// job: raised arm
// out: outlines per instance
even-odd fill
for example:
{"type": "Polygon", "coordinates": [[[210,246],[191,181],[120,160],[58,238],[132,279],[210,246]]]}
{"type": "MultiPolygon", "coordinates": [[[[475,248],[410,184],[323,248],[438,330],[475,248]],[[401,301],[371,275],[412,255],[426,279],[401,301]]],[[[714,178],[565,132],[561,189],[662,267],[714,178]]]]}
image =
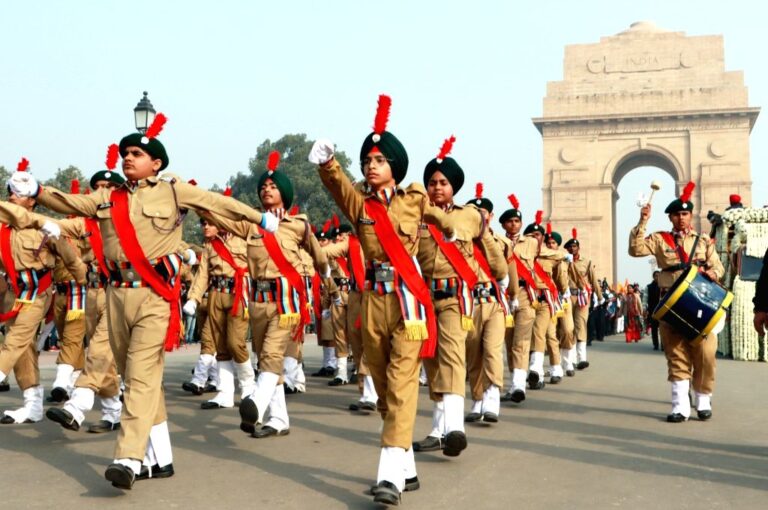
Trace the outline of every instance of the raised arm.
{"type": "Polygon", "coordinates": [[[7,202],[0,202],[0,222],[13,226],[19,229],[27,228],[40,229],[46,221],[50,221],[48,217],[29,211],[23,207],[7,202]]]}
{"type": "Polygon", "coordinates": [[[316,238],[312,234],[308,223],[304,221],[305,231],[301,245],[310,255],[316,270],[320,276],[325,287],[332,296],[336,299],[340,295],[339,290],[332,278],[330,268],[328,262],[328,257],[316,238]]]}
{"type": "Polygon", "coordinates": [[[335,259],[339,257],[347,257],[349,252],[349,242],[347,238],[342,242],[329,244],[321,249],[326,255],[328,259],[335,259]]]}
{"type": "Polygon", "coordinates": [[[262,226],[263,216],[261,212],[231,197],[225,196],[219,193],[208,191],[188,183],[176,181],[174,186],[180,207],[185,208],[193,209],[200,213],[207,211],[219,216],[229,219],[237,221],[245,220],[262,226]]]}
{"type": "Polygon", "coordinates": [[[629,255],[635,257],[640,257],[654,254],[655,243],[652,237],[646,238],[645,233],[647,222],[650,216],[651,208],[650,203],[641,209],[640,219],[637,225],[631,229],[629,239],[629,255]]]}
{"type": "Polygon", "coordinates": [[[213,224],[218,228],[224,230],[244,239],[247,239],[252,223],[246,220],[241,220],[237,221],[226,218],[218,214],[215,214],[209,211],[201,211],[200,216],[213,224]]]}
{"type": "Polygon", "coordinates": [[[318,166],[318,172],[322,182],[329,192],[345,216],[355,225],[362,213],[364,205],[364,198],[356,189],[344,172],[335,158],[322,165],[318,166]]]}
{"type": "Polygon", "coordinates": [[[104,195],[110,191],[105,189],[98,190],[92,194],[86,195],[65,193],[49,186],[41,186],[39,195],[36,199],[39,204],[44,206],[59,213],[76,216],[91,217],[95,216],[99,204],[108,201],[104,195]]]}
{"type": "Polygon", "coordinates": [[[67,219],[55,220],[60,227],[62,236],[72,239],[78,239],[85,235],[85,226],[82,218],[71,218],[67,219]]]}
{"type": "Polygon", "coordinates": [[[591,262],[588,265],[587,271],[585,276],[587,280],[596,294],[599,300],[603,300],[602,286],[600,284],[597,279],[594,268],[591,262]]]}
{"type": "Polygon", "coordinates": [[[493,278],[500,281],[510,275],[504,254],[499,246],[494,239],[492,234],[486,226],[485,214],[478,210],[479,218],[478,230],[476,240],[488,262],[493,278]]]}

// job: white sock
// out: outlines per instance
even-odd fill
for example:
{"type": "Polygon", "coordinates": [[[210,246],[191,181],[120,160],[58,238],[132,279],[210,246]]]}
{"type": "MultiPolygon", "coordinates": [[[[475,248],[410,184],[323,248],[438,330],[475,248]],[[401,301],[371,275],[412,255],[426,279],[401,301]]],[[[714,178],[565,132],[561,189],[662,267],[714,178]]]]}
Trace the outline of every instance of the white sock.
{"type": "Polygon", "coordinates": [[[420,384],[424,385],[428,383],[428,379],[427,375],[426,370],[423,364],[422,364],[420,372],[419,380],[420,384]]]}
{"type": "Polygon", "coordinates": [[[574,353],[574,349],[561,349],[561,366],[563,370],[574,370],[574,367],[572,357],[574,353]]]}
{"type": "Polygon", "coordinates": [[[579,362],[583,361],[587,361],[587,342],[577,342],[576,347],[577,361],[579,362]]]}
{"type": "Polygon", "coordinates": [[[512,384],[512,391],[520,390],[525,392],[526,386],[526,381],[527,373],[524,369],[515,368],[513,369],[512,384]]]}
{"type": "Polygon", "coordinates": [[[269,418],[265,424],[279,431],[281,431],[289,428],[289,418],[285,399],[284,388],[282,385],[276,385],[272,397],[269,404],[269,418]]]}
{"type": "Polygon", "coordinates": [[[482,407],[482,412],[485,413],[490,412],[499,415],[500,411],[500,388],[495,385],[491,385],[483,392],[482,407]]]}
{"type": "Polygon", "coordinates": [[[322,362],[323,367],[335,367],[335,347],[323,347],[323,364],[322,362]]]}
{"type": "Polygon", "coordinates": [[[284,382],[291,390],[295,389],[295,384],[296,366],[298,365],[298,361],[296,358],[285,356],[283,363],[283,372],[284,382]]]}
{"type": "Polygon", "coordinates": [[[32,422],[38,422],[42,420],[43,416],[43,396],[44,390],[42,384],[28,388],[23,391],[23,398],[24,404],[20,409],[4,411],[4,415],[9,416],[14,419],[14,422],[18,424],[23,423],[28,420],[32,422]]]}
{"type": "Polygon", "coordinates": [[[712,410],[711,401],[711,394],[708,394],[696,392],[697,402],[696,407],[697,411],[712,410]]]}
{"type": "Polygon", "coordinates": [[[368,402],[376,404],[378,400],[378,396],[375,387],[372,376],[365,374],[363,384],[363,393],[360,401],[368,402]]]}
{"type": "Polygon", "coordinates": [[[99,397],[102,414],[101,419],[113,423],[120,423],[121,418],[122,404],[118,395],[111,397],[99,397]]]}
{"type": "Polygon", "coordinates": [[[77,387],[72,392],[71,396],[68,401],[64,404],[63,409],[70,413],[78,424],[79,426],[84,422],[85,414],[93,408],[95,397],[95,393],[91,388],[77,387]]]}
{"type": "Polygon", "coordinates": [[[459,431],[464,432],[464,397],[461,395],[445,393],[443,396],[445,423],[445,434],[455,431],[459,431]]]}
{"type": "Polygon", "coordinates": [[[52,386],[54,388],[61,388],[67,390],[70,384],[70,378],[74,371],[74,366],[67,364],[58,364],[56,370],[56,376],[52,386]]]}
{"type": "Polygon", "coordinates": [[[406,480],[417,476],[416,466],[415,461],[413,449],[411,448],[405,451],[405,456],[404,477],[406,480]]]}
{"type": "Polygon", "coordinates": [[[70,376],[69,382],[67,388],[68,393],[71,394],[74,389],[77,380],[81,374],[83,370],[74,370],[70,376]]]}
{"type": "Polygon", "coordinates": [[[405,484],[405,474],[408,463],[406,451],[402,448],[396,447],[381,447],[380,459],[377,476],[377,484],[383,481],[387,481],[395,485],[398,491],[402,492],[405,484]]]}
{"type": "MultiPolygon", "coordinates": [[[[241,363],[235,363],[233,360],[233,365],[240,390],[240,395],[241,399],[246,397],[252,393],[255,387],[255,374],[249,360],[241,363]]],[[[221,383],[219,379],[219,386],[221,383]]]]}
{"type": "Polygon", "coordinates": [[[474,413],[481,414],[482,412],[483,404],[483,400],[473,400],[473,401],[470,413],[474,413]]]}
{"type": "Polygon", "coordinates": [[[681,381],[672,381],[671,385],[672,387],[672,413],[674,414],[678,413],[686,417],[690,417],[690,407],[689,392],[690,380],[683,380],[681,381]]]}
{"type": "Polygon", "coordinates": [[[131,469],[135,475],[139,474],[141,469],[142,462],[138,460],[127,458],[122,458],[118,459],[114,459],[114,463],[122,465],[127,467],[131,469]]]}
{"type": "Polygon", "coordinates": [[[306,376],[303,369],[303,364],[297,361],[297,365],[295,369],[295,387],[298,391],[302,393],[306,391],[306,376]]]}
{"type": "Polygon", "coordinates": [[[204,387],[208,379],[209,369],[211,365],[215,363],[215,357],[209,354],[200,354],[194,368],[193,376],[190,382],[199,387],[204,387]]]}
{"type": "Polygon", "coordinates": [[[164,467],[173,462],[172,452],[170,438],[167,421],[161,423],[153,426],[150,431],[150,437],[148,443],[154,451],[156,462],[159,467],[164,467]]]}
{"type": "Polygon", "coordinates": [[[563,368],[561,364],[557,364],[559,365],[554,365],[550,367],[552,377],[562,377],[564,374],[563,368]]]}
{"type": "Polygon", "coordinates": [[[279,375],[269,372],[260,372],[253,392],[250,398],[253,400],[257,407],[259,418],[258,422],[262,422],[263,419],[269,404],[273,397],[275,388],[279,380],[279,375]]]}
{"type": "Polygon", "coordinates": [[[544,353],[535,351],[530,354],[529,370],[534,371],[538,373],[540,377],[544,374],[543,364],[544,358],[544,353]]]}
{"type": "Polygon", "coordinates": [[[209,400],[209,402],[214,402],[223,407],[234,407],[234,392],[235,388],[234,381],[234,364],[232,360],[218,362],[219,380],[218,393],[214,398],[209,400]]]}
{"type": "Polygon", "coordinates": [[[445,424],[444,401],[439,401],[434,403],[432,422],[432,430],[429,434],[429,437],[442,438],[445,434],[445,424]]]}
{"type": "Polygon", "coordinates": [[[345,382],[348,382],[348,378],[347,365],[348,361],[346,357],[340,357],[336,358],[337,368],[337,372],[336,377],[341,379],[345,382]]]}

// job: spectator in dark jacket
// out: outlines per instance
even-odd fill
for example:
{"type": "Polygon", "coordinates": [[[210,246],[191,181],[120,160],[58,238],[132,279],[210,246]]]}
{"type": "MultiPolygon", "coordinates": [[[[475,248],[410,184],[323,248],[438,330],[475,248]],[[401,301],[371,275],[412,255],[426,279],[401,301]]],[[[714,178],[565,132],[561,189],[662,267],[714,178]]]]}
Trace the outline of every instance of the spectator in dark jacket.
{"type": "Polygon", "coordinates": [[[658,304],[660,297],[660,293],[658,285],[658,281],[659,271],[653,271],[653,280],[647,287],[647,298],[646,319],[650,325],[653,347],[654,350],[659,350],[659,332],[658,334],[659,323],[651,317],[658,304]]]}
{"type": "Polygon", "coordinates": [[[761,272],[758,280],[756,284],[756,291],[753,299],[754,309],[754,326],[759,335],[764,335],[768,330],[768,250],[767,249],[763,259],[761,272]]]}

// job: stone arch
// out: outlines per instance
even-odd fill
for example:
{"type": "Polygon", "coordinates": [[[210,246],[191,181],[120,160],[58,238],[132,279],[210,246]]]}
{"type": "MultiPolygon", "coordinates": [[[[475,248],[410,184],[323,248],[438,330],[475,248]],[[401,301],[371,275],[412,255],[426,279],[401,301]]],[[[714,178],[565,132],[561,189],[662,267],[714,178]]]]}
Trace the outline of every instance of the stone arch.
{"type": "Polygon", "coordinates": [[[601,182],[604,184],[612,184],[615,188],[623,177],[636,168],[648,166],[659,168],[669,174],[676,183],[686,181],[684,171],[677,155],[659,144],[649,144],[640,150],[634,143],[618,153],[606,163],[601,182]]]}

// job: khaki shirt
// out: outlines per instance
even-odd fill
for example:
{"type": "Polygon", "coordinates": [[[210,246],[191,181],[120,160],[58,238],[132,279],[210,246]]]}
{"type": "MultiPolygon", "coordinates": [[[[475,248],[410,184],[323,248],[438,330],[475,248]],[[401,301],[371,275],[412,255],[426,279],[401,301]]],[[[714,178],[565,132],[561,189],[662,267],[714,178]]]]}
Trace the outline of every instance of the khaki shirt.
{"type": "Polygon", "coordinates": [[[588,284],[599,300],[603,300],[602,289],[598,281],[595,273],[594,266],[590,260],[580,254],[570,265],[568,274],[569,278],[569,285],[571,289],[585,290],[588,284]]]}
{"type": "MultiPolygon", "coordinates": [[[[481,268],[474,255],[474,240],[480,240],[483,251],[488,261],[491,271],[491,276],[496,280],[502,280],[509,274],[500,248],[494,241],[491,234],[485,226],[485,221],[479,209],[471,205],[462,206],[454,205],[446,214],[453,219],[453,224],[456,235],[455,245],[472,270],[478,277],[478,282],[483,283],[489,282],[489,278],[481,268]]],[[[424,277],[430,279],[453,278],[459,276],[440,248],[426,225],[421,225],[418,259],[424,277]]]]}
{"type": "Polygon", "coordinates": [[[507,293],[512,299],[517,299],[520,288],[519,283],[519,276],[517,272],[517,265],[514,260],[513,255],[514,247],[513,243],[508,237],[500,235],[492,231],[491,232],[492,238],[501,251],[507,265],[509,280],[509,285],[507,293]]]}
{"type": "MultiPolygon", "coordinates": [[[[664,240],[660,232],[655,232],[645,237],[646,222],[641,222],[631,230],[629,240],[629,254],[634,257],[640,257],[653,254],[661,271],[658,281],[659,289],[669,289],[685,270],[681,269],[673,271],[664,271],[664,269],[674,266],[682,262],[679,258],[677,251],[664,240]]],[[[692,260],[702,265],[706,269],[711,270],[721,279],[724,273],[724,268],[716,251],[714,245],[707,234],[701,234],[695,253],[691,256],[691,252],[696,239],[697,233],[692,230],[683,238],[683,248],[692,260]]]]}
{"type": "MultiPolygon", "coordinates": [[[[212,215],[235,220],[245,220],[259,224],[262,219],[261,213],[232,198],[208,191],[173,178],[163,179],[154,176],[139,181],[134,189],[127,183],[122,185],[129,189],[129,216],[144,253],[148,259],[154,259],[176,252],[182,242],[181,209],[192,209],[201,214],[207,212],[212,215]]],[[[111,189],[100,189],[89,195],[76,195],[64,193],[54,188],[44,187],[36,200],[41,204],[60,213],[88,217],[98,218],[103,241],[105,259],[121,262],[127,260],[112,222],[112,203],[110,199],[111,189]]]]}
{"type": "MultiPolygon", "coordinates": [[[[452,218],[439,208],[430,204],[425,188],[418,184],[412,184],[404,189],[398,185],[396,192],[387,208],[388,216],[397,235],[408,253],[413,257],[419,250],[419,226],[423,223],[434,224],[450,239],[454,234],[452,218]]],[[[373,221],[366,214],[364,204],[366,199],[371,198],[381,200],[372,192],[366,191],[362,185],[355,186],[350,181],[335,159],[327,166],[317,167],[322,181],[344,214],[349,218],[357,232],[366,260],[384,262],[389,260],[374,229],[373,221]]]]}
{"type": "Polygon", "coordinates": [[[537,276],[534,270],[534,262],[537,260],[547,273],[551,275],[553,263],[561,260],[565,258],[565,254],[564,250],[560,249],[553,250],[546,247],[542,242],[541,246],[534,237],[528,236],[521,236],[514,245],[514,252],[526,268],[530,271],[533,276],[537,289],[543,290],[548,288],[544,282],[537,276]]]}
{"type": "MultiPolygon", "coordinates": [[[[233,278],[236,270],[220,257],[210,242],[205,242],[199,263],[199,267],[191,286],[188,296],[189,300],[194,299],[199,303],[208,289],[208,284],[210,277],[217,276],[229,278],[233,278]]],[[[223,236],[218,236],[232,256],[236,264],[241,267],[248,267],[247,252],[247,244],[243,238],[235,235],[230,234],[223,236]]]]}

